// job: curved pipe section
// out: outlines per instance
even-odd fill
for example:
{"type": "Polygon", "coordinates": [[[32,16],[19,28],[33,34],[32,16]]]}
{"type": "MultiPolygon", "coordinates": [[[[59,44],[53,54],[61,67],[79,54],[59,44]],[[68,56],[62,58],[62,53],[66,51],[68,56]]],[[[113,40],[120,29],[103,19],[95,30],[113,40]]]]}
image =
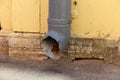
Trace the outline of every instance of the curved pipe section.
{"type": "Polygon", "coordinates": [[[70,38],[70,32],[71,16],[71,0],[49,0],[49,11],[48,26],[48,32],[45,36],[42,41],[42,45],[41,43],[43,49],[50,58],[54,59],[58,59],[60,58],[62,53],[67,46],[69,42],[70,38]]]}

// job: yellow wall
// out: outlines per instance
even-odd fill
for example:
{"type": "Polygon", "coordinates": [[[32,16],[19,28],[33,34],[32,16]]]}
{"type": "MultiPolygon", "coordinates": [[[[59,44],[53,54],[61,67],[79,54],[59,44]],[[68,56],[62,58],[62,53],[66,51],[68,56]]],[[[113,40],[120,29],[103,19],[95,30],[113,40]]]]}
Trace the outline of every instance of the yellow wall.
{"type": "MultiPolygon", "coordinates": [[[[71,30],[71,34],[72,36],[89,37],[98,37],[114,39],[118,39],[120,36],[120,0],[72,0],[72,19],[71,30]],[[76,2],[76,3],[73,2],[77,1],[76,2]]],[[[50,0],[0,0],[0,20],[3,27],[3,30],[9,30],[27,32],[35,32],[46,33],[48,28],[47,24],[48,12],[48,1],[50,0]]]]}
{"type": "Polygon", "coordinates": [[[12,20],[13,30],[16,31],[31,32],[35,32],[46,33],[47,31],[47,26],[48,10],[48,0],[12,0],[12,6],[13,4],[12,9],[13,9],[12,12],[13,13],[12,16],[13,14],[12,20]]]}
{"type": "Polygon", "coordinates": [[[50,0],[41,0],[41,7],[40,5],[41,9],[40,7],[41,11],[40,9],[41,13],[41,22],[40,33],[46,33],[48,29],[47,18],[48,20],[48,1],[50,0]]]}
{"type": "Polygon", "coordinates": [[[39,0],[12,0],[12,26],[14,31],[18,31],[29,32],[39,32],[40,30],[39,26],[40,28],[40,13],[39,9],[40,11],[39,7],[40,9],[40,4],[39,0]]]}
{"type": "Polygon", "coordinates": [[[48,28],[47,27],[48,8],[48,0],[0,0],[0,21],[3,28],[2,30],[5,31],[12,31],[27,32],[35,32],[46,33],[48,28]]]}
{"type": "Polygon", "coordinates": [[[3,29],[2,28],[3,31],[8,30],[12,30],[12,20],[11,22],[12,16],[12,4],[11,6],[12,0],[0,0],[0,19],[1,25],[3,29]]]}
{"type": "Polygon", "coordinates": [[[105,37],[113,39],[118,39],[120,36],[120,0],[72,0],[73,2],[76,1],[77,1],[77,3],[76,7],[73,3],[71,4],[75,6],[73,6],[72,7],[72,15],[73,21],[71,31],[72,35],[74,35],[84,37],[103,37],[101,38],[105,37]]]}

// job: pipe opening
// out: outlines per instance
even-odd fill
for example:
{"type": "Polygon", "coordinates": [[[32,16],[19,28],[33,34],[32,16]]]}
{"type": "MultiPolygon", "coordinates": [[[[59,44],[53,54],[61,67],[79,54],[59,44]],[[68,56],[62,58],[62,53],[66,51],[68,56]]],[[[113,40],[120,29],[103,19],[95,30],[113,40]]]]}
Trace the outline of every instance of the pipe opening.
{"type": "Polygon", "coordinates": [[[46,52],[49,57],[55,59],[59,56],[60,56],[60,53],[59,44],[56,40],[49,36],[48,37],[42,40],[42,47],[45,52],[46,52]]]}

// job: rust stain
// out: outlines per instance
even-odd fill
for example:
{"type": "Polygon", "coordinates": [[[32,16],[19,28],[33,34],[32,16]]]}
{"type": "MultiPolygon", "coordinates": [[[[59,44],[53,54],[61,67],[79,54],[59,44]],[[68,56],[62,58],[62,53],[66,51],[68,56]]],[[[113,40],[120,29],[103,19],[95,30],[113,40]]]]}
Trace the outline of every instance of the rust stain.
{"type": "Polygon", "coordinates": [[[55,56],[58,55],[59,55],[59,44],[57,42],[55,45],[54,43],[52,50],[51,50],[55,56]]]}

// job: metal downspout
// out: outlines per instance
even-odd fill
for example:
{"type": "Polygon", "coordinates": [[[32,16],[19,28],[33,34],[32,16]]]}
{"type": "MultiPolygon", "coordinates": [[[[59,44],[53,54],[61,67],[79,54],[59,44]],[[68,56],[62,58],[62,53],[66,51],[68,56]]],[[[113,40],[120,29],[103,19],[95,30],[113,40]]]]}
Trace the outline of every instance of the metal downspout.
{"type": "Polygon", "coordinates": [[[41,43],[41,45],[43,49],[50,58],[54,59],[58,59],[60,58],[63,51],[64,51],[68,44],[70,40],[70,32],[71,16],[71,0],[49,0],[49,11],[48,26],[48,32],[44,37],[41,43]]]}

